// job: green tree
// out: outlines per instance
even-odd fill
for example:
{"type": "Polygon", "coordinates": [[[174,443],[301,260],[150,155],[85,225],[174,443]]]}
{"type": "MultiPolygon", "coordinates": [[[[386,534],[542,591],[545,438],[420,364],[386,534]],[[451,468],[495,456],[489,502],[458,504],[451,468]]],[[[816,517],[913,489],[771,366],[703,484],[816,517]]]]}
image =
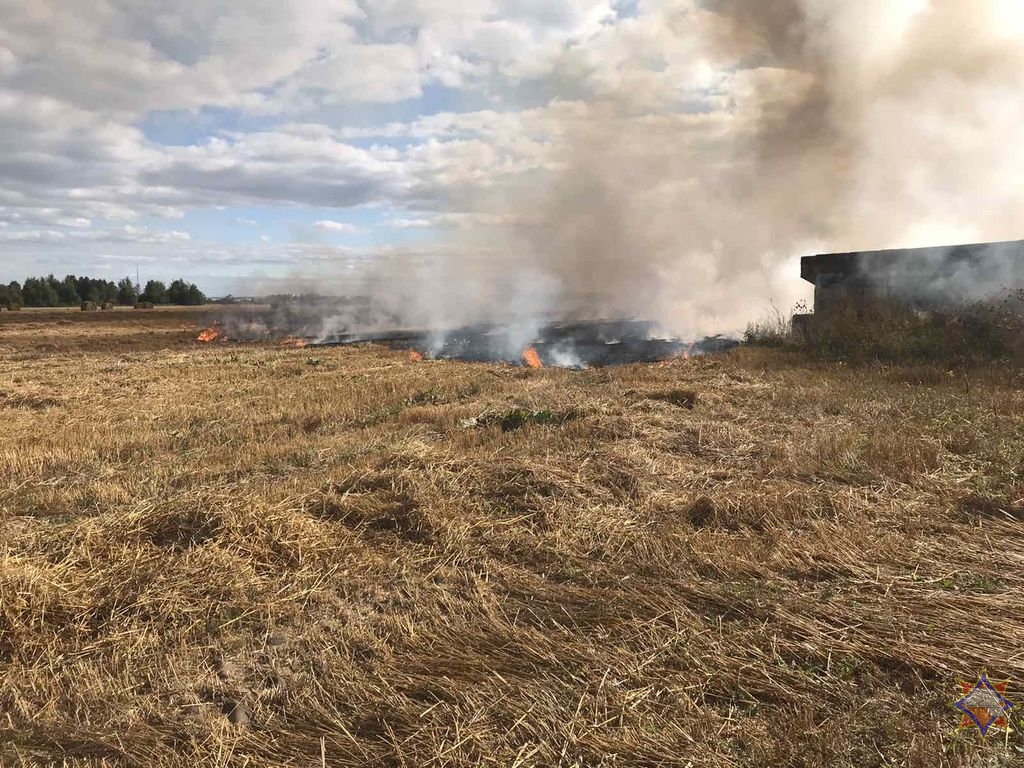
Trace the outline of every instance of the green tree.
{"type": "Polygon", "coordinates": [[[101,300],[104,302],[117,303],[118,299],[118,288],[117,284],[110,280],[102,280],[100,290],[101,300]]]}
{"type": "Polygon", "coordinates": [[[126,277],[116,283],[102,278],[68,275],[61,281],[51,274],[45,277],[31,277],[26,279],[23,287],[15,281],[6,286],[0,285],[0,305],[12,302],[24,306],[76,306],[85,300],[99,304],[107,302],[131,305],[141,300],[161,304],[201,305],[207,303],[207,297],[196,285],[179,278],[172,282],[169,287],[160,281],[150,279],[141,295],[130,277],[126,277]]]}
{"type": "Polygon", "coordinates": [[[80,300],[96,301],[93,295],[94,291],[94,285],[95,281],[88,277],[83,276],[74,278],[75,286],[75,290],[80,300]]]}
{"type": "Polygon", "coordinates": [[[173,304],[186,304],[185,300],[187,293],[187,284],[180,278],[171,282],[167,290],[167,297],[169,302],[173,304]]]}
{"type": "Polygon", "coordinates": [[[57,298],[52,306],[58,306],[60,303],[60,294],[61,282],[52,273],[43,278],[48,286],[52,289],[57,298]]]}
{"type": "Polygon", "coordinates": [[[196,306],[206,304],[207,302],[207,296],[194,284],[188,284],[188,297],[187,304],[196,306]]]}
{"type": "Polygon", "coordinates": [[[58,304],[66,306],[73,306],[81,303],[82,299],[77,290],[77,280],[74,275],[67,275],[64,280],[59,283],[56,289],[58,297],[58,304]]]}
{"type": "Polygon", "coordinates": [[[177,279],[171,283],[167,291],[168,301],[173,304],[186,305],[198,305],[206,303],[206,297],[195,284],[187,283],[181,279],[177,279]]]}
{"type": "Polygon", "coordinates": [[[144,301],[149,301],[155,304],[164,304],[168,303],[167,290],[165,284],[160,281],[151,280],[147,282],[144,292],[139,298],[144,301]]]}
{"type": "Polygon", "coordinates": [[[48,278],[27,278],[22,288],[22,293],[25,306],[44,307],[58,306],[59,300],[55,286],[56,281],[52,279],[52,275],[48,278]]]}
{"type": "Polygon", "coordinates": [[[134,305],[138,298],[138,294],[134,284],[129,277],[124,277],[116,286],[116,300],[119,304],[126,305],[134,305]]]}

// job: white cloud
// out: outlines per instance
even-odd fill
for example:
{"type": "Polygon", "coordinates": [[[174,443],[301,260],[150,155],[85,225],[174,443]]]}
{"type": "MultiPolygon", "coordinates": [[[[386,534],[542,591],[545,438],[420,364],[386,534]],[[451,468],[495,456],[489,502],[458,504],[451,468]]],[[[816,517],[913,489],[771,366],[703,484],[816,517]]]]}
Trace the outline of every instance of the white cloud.
{"type": "Polygon", "coordinates": [[[404,218],[403,217],[388,219],[385,223],[386,226],[397,229],[410,229],[429,228],[435,226],[435,220],[426,218],[404,218]]]}
{"type": "Polygon", "coordinates": [[[435,214],[429,217],[420,217],[416,218],[398,217],[386,220],[385,225],[392,228],[399,229],[443,228],[470,229],[480,227],[497,227],[510,226],[523,223],[521,217],[509,214],[478,212],[451,212],[449,213],[435,214]]]}
{"type": "Polygon", "coordinates": [[[56,223],[61,226],[77,228],[89,228],[93,225],[91,219],[83,217],[64,217],[56,219],[56,223]]]}
{"type": "Polygon", "coordinates": [[[335,233],[354,234],[366,233],[366,229],[347,222],[340,222],[332,220],[319,220],[314,222],[314,227],[321,230],[335,233]]]}
{"type": "Polygon", "coordinates": [[[426,78],[415,51],[411,46],[402,44],[353,44],[342,46],[308,62],[276,92],[273,102],[286,109],[285,105],[304,107],[349,102],[393,102],[420,96],[426,78]]]}
{"type": "Polygon", "coordinates": [[[534,1],[476,0],[453,4],[439,0],[387,0],[364,5],[352,0],[283,0],[279,3],[214,0],[200,5],[184,0],[132,0],[116,4],[82,4],[74,0],[0,1],[0,180],[0,220],[13,226],[59,228],[154,217],[179,218],[190,208],[243,204],[300,205],[334,208],[383,203],[436,210],[459,209],[495,180],[543,166],[550,132],[557,132],[562,105],[527,110],[450,112],[380,127],[352,128],[322,110],[365,102],[388,102],[417,96],[432,82],[486,93],[562,65],[563,53],[608,33],[611,4],[597,0],[534,1]],[[233,110],[241,116],[295,116],[299,121],[220,134],[191,146],[164,146],[147,140],[139,125],[153,110],[192,111],[206,107],[233,110]],[[363,136],[405,137],[413,142],[400,149],[349,144],[363,136]]]}
{"type": "Polygon", "coordinates": [[[14,228],[6,227],[0,234],[0,242],[13,243],[36,243],[97,244],[144,244],[157,245],[182,243],[191,240],[190,233],[178,230],[166,230],[126,225],[125,226],[105,229],[90,229],[81,227],[66,229],[44,228],[14,228]]]}
{"type": "Polygon", "coordinates": [[[290,77],[322,50],[343,46],[355,38],[351,23],[362,15],[356,0],[282,0],[276,3],[211,1],[199,4],[185,0],[141,0],[115,5],[104,3],[83,4],[74,0],[36,0],[31,3],[4,0],[0,5],[5,22],[2,43],[20,69],[20,81],[24,90],[57,98],[80,107],[135,114],[151,109],[187,109],[208,105],[250,108],[259,106],[266,97],[258,91],[290,77]]]}

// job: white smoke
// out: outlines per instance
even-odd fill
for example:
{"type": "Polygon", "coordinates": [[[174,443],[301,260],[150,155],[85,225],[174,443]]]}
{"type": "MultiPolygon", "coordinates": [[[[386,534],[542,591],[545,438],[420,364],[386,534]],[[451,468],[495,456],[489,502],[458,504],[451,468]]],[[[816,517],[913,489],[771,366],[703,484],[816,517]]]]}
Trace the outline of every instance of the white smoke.
{"type": "Polygon", "coordinates": [[[799,279],[798,257],[812,253],[1020,238],[1024,144],[1019,137],[1024,114],[1024,7],[1016,0],[670,0],[638,0],[637,15],[568,48],[541,89],[578,95],[549,105],[548,156],[533,173],[496,178],[486,194],[465,203],[483,224],[465,227],[422,259],[396,258],[374,262],[363,273],[363,288],[385,311],[411,325],[442,328],[486,320],[520,327],[525,341],[549,318],[640,317],[685,337],[738,330],[773,304],[785,308],[808,293],[799,279]]]}
{"type": "Polygon", "coordinates": [[[1010,242],[904,251],[861,254],[857,264],[858,277],[877,295],[893,297],[923,309],[954,310],[992,301],[1018,300],[1020,291],[1024,286],[1024,242],[1010,242]]]}

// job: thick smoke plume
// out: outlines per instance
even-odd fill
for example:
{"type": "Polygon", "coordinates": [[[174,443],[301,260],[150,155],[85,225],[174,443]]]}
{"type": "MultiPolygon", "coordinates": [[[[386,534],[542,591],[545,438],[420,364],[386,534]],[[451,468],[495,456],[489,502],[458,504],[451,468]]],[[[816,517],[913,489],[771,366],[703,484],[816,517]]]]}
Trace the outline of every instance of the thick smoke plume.
{"type": "Polygon", "coordinates": [[[1018,241],[1006,243],[989,243],[978,246],[960,246],[861,254],[853,280],[868,289],[870,295],[894,299],[919,309],[958,313],[976,311],[980,306],[994,303],[1006,310],[1020,312],[1024,296],[1024,243],[1018,241]]]}
{"type": "MultiPolygon", "coordinates": [[[[588,93],[553,103],[547,111],[547,159],[538,171],[494,184],[485,196],[464,203],[489,224],[464,230],[413,260],[400,254],[371,264],[353,279],[395,322],[439,328],[480,321],[509,322],[525,335],[550,317],[639,317],[657,322],[667,332],[689,336],[734,331],[763,314],[772,302],[784,310],[804,294],[796,259],[809,253],[1015,239],[1021,237],[1024,101],[1024,14],[1016,0],[725,0],[652,3],[640,0],[636,17],[623,21],[603,39],[568,50],[543,91],[588,93]]],[[[348,321],[338,314],[326,326],[348,321]]]]}

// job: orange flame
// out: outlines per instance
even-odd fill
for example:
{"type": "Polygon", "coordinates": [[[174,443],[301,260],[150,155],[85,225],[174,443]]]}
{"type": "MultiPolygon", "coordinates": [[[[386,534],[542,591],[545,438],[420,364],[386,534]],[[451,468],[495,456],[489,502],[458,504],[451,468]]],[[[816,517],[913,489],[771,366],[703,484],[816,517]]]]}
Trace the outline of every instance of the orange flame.
{"type": "Polygon", "coordinates": [[[680,360],[684,360],[683,361],[691,359],[692,353],[696,345],[696,341],[688,345],[686,349],[670,358],[662,361],[658,363],[658,367],[666,367],[680,360]]]}
{"type": "Polygon", "coordinates": [[[202,331],[201,331],[197,337],[197,341],[205,343],[213,342],[222,337],[220,330],[212,326],[202,331]]]}
{"type": "Polygon", "coordinates": [[[298,339],[288,336],[278,342],[280,346],[288,346],[301,349],[306,347],[308,343],[305,339],[298,339]]]}
{"type": "Polygon", "coordinates": [[[409,357],[410,361],[414,362],[418,362],[424,359],[423,354],[414,349],[409,349],[409,357]]]}
{"type": "Polygon", "coordinates": [[[527,367],[534,368],[539,368],[543,367],[537,350],[533,347],[526,348],[522,355],[523,362],[527,367]]]}

